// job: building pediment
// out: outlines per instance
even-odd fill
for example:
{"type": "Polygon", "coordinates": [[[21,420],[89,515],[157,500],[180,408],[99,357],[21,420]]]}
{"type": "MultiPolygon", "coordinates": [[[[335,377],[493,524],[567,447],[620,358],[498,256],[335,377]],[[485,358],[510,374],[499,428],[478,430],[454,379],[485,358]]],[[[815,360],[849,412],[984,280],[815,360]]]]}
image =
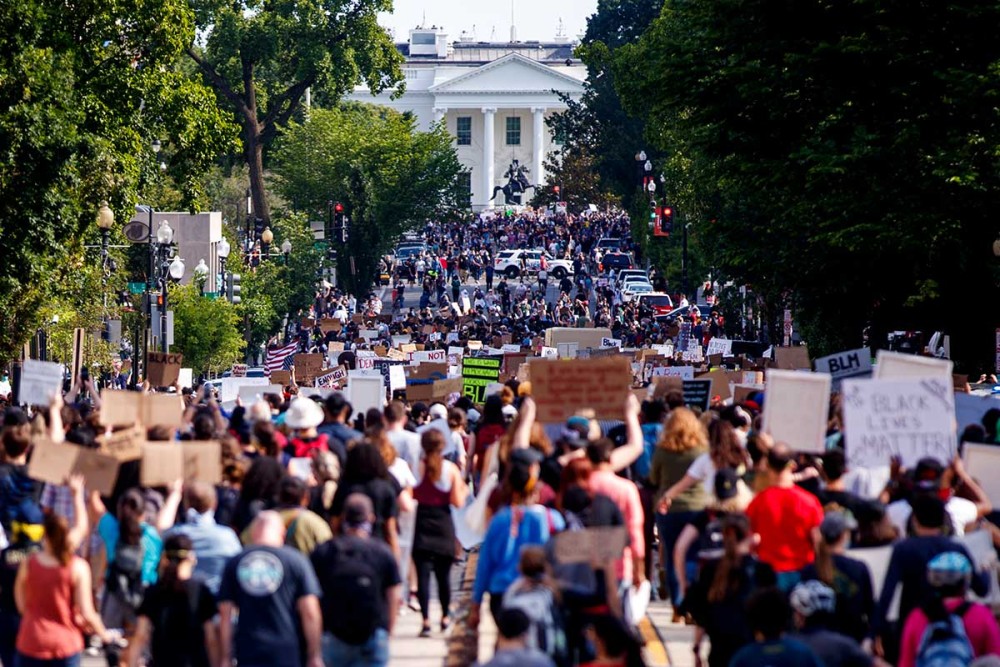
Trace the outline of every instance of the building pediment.
{"type": "Polygon", "coordinates": [[[548,66],[537,62],[518,54],[511,54],[490,63],[436,84],[429,88],[429,92],[438,94],[515,93],[550,93],[554,90],[569,94],[579,94],[583,92],[583,82],[548,66]]]}

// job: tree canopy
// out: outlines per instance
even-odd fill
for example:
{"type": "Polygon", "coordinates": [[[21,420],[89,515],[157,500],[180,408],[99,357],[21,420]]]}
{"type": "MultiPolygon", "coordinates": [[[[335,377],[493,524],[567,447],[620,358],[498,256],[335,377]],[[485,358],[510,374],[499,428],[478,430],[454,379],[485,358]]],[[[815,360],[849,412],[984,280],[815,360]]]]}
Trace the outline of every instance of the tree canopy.
{"type": "Polygon", "coordinates": [[[648,136],[687,165],[683,184],[674,174],[667,188],[688,189],[696,223],[711,241],[716,263],[732,276],[777,300],[791,303],[811,345],[831,352],[860,344],[863,327],[870,322],[876,335],[893,328],[947,328],[960,357],[978,362],[992,355],[993,324],[966,317],[944,317],[954,307],[971,314],[985,295],[997,296],[997,276],[991,251],[998,188],[1000,49],[991,37],[1000,27],[1000,6],[968,1],[945,3],[819,2],[777,3],[769,0],[671,1],[638,42],[621,48],[614,57],[615,82],[628,110],[648,120],[648,136]]]}
{"type": "Polygon", "coordinates": [[[363,81],[374,92],[380,92],[400,82],[402,58],[387,32],[377,23],[377,13],[392,10],[392,0],[281,0],[263,3],[258,0],[189,0],[195,12],[197,28],[204,34],[204,45],[189,40],[186,51],[202,73],[206,82],[215,89],[220,105],[233,112],[242,130],[243,154],[248,165],[255,215],[268,223],[271,216],[264,185],[264,150],[295,115],[308,88],[313,88],[330,105],[363,81]]]}
{"type": "Polygon", "coordinates": [[[333,110],[314,109],[306,123],[291,125],[275,147],[274,162],[277,190],[287,201],[293,201],[316,220],[326,220],[329,201],[341,201],[351,222],[349,242],[346,248],[339,245],[338,279],[341,285],[359,295],[375,281],[379,259],[402,233],[428,221],[448,218],[467,207],[467,192],[460,188],[458,178],[463,169],[456,156],[452,138],[440,123],[430,132],[417,132],[414,118],[383,107],[363,104],[345,104],[333,110]]]}

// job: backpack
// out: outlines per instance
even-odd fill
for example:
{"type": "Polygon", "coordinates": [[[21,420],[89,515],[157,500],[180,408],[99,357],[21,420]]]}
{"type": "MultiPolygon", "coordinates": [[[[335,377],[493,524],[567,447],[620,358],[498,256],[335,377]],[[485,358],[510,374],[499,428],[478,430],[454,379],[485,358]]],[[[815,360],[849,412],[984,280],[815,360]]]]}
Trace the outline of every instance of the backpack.
{"type": "Polygon", "coordinates": [[[122,602],[133,610],[137,610],[142,603],[146,587],[142,580],[142,571],[144,552],[142,544],[130,545],[119,539],[115,549],[115,555],[114,562],[110,564],[107,584],[108,592],[114,595],[122,602]]]}
{"type": "Polygon", "coordinates": [[[970,664],[975,658],[974,652],[965,629],[962,618],[972,605],[967,600],[945,617],[928,624],[920,640],[915,662],[915,667],[947,667],[970,664]]]}
{"type": "Polygon", "coordinates": [[[362,645],[370,639],[378,627],[380,616],[380,600],[384,592],[377,589],[379,578],[372,564],[365,554],[360,553],[349,543],[340,538],[333,543],[336,553],[334,564],[325,575],[329,590],[337,591],[336,595],[323,596],[323,614],[325,622],[337,638],[351,645],[362,645]]]}
{"type": "Polygon", "coordinates": [[[532,622],[526,637],[527,647],[539,650],[558,662],[567,655],[567,644],[562,615],[551,590],[544,586],[524,586],[516,585],[509,588],[503,599],[503,609],[521,609],[532,622]]]}

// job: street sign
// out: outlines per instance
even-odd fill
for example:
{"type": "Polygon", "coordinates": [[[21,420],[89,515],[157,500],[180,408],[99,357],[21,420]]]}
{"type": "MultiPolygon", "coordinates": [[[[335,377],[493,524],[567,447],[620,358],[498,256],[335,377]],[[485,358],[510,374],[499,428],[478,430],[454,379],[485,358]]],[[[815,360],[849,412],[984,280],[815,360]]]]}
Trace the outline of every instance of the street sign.
{"type": "Polygon", "coordinates": [[[128,287],[129,293],[135,295],[142,294],[144,291],[146,286],[145,282],[129,282],[128,287]]]}

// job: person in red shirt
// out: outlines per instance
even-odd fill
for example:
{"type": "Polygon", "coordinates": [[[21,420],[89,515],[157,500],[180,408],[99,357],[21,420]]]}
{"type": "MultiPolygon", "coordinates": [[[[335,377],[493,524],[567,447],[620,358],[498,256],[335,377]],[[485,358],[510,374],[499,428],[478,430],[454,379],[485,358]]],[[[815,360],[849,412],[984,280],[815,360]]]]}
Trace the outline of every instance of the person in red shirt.
{"type": "Polygon", "coordinates": [[[794,468],[792,454],[787,445],[777,444],[767,455],[767,466],[773,477],[772,485],[757,495],[747,509],[752,528],[760,537],[758,552],[759,559],[771,566],[776,573],[779,587],[788,592],[801,579],[800,570],[814,560],[815,547],[819,539],[818,528],[823,518],[823,510],[816,497],[795,485],[793,478],[794,468]]]}

